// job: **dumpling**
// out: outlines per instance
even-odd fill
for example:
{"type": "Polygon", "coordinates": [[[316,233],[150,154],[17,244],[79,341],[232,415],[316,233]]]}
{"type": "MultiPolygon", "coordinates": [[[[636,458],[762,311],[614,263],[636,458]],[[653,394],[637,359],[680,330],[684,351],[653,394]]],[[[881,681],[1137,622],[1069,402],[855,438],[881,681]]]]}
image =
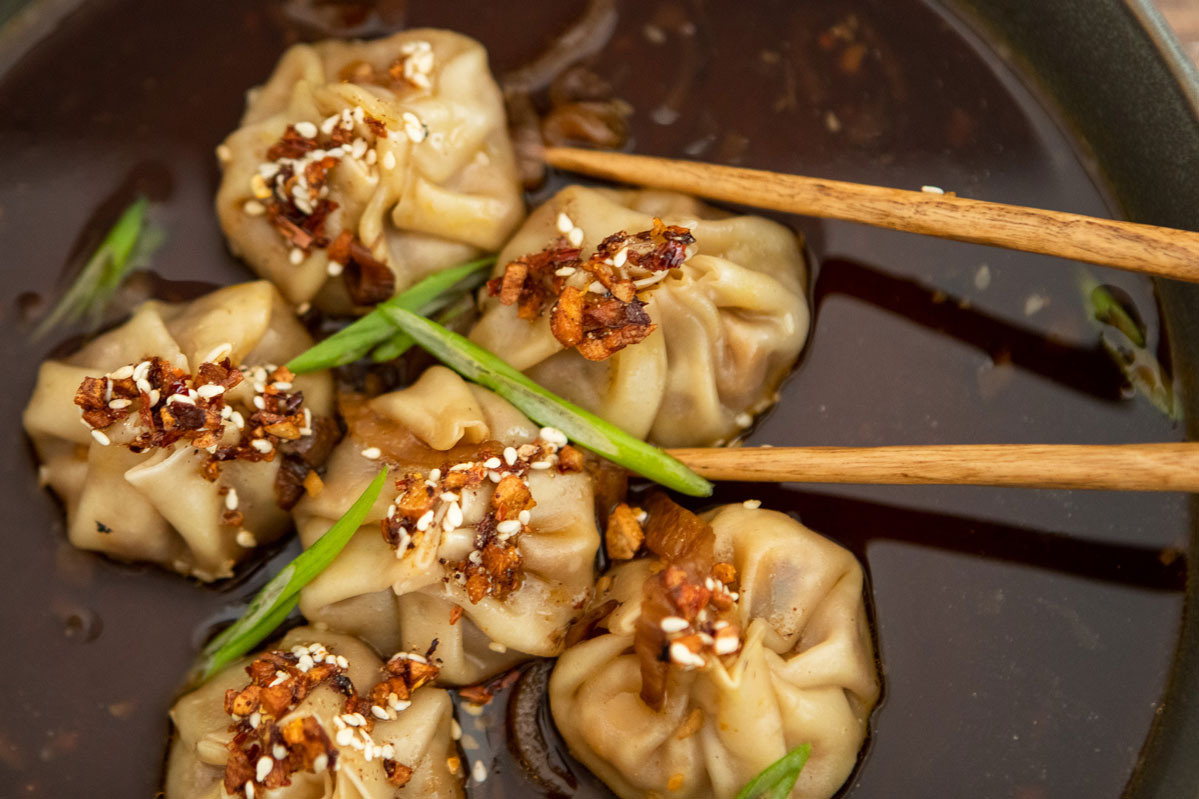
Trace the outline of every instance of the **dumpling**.
{"type": "Polygon", "coordinates": [[[545,386],[637,436],[662,446],[700,446],[731,440],[775,400],[777,386],[793,366],[807,335],[809,317],[804,295],[805,264],[795,234],[761,217],[724,215],[686,196],[665,192],[600,190],[574,186],[564,189],[535,211],[498,256],[496,271],[471,338],[545,386]]]}
{"type": "Polygon", "coordinates": [[[199,688],[181,698],[170,711],[175,730],[168,760],[164,799],[376,799],[403,797],[446,799],[463,796],[461,768],[450,771],[456,752],[451,733],[452,703],[447,692],[430,685],[438,670],[423,653],[398,653],[385,663],[367,646],[350,637],[303,627],[290,631],[275,649],[230,665],[199,688]]]}
{"type": "Polygon", "coordinates": [[[416,29],[371,42],[332,40],[290,47],[266,84],[250,93],[242,124],[218,149],[224,171],[215,206],[231,247],[259,274],[273,281],[293,305],[314,301],[327,310],[341,312],[382,301],[425,276],[500,247],[524,216],[523,196],[508,135],[502,97],[490,73],[485,48],[470,38],[444,30],[416,29]]]}
{"type": "Polygon", "coordinates": [[[600,582],[584,624],[554,668],[549,689],[552,716],[572,753],[621,797],[665,796],[731,798],[758,773],[798,745],[811,744],[811,755],[791,795],[792,799],[827,799],[841,787],[855,766],[879,688],[864,604],[862,570],[851,553],[781,513],[729,504],[698,518],[658,494],[649,504],[646,542],[657,557],[630,561],[614,567],[600,582]]]}
{"type": "Polygon", "coordinates": [[[331,565],[302,590],[300,608],[307,620],[360,636],[382,651],[420,650],[436,639],[444,684],[470,684],[494,675],[531,656],[553,656],[561,652],[565,632],[591,594],[598,542],[592,481],[579,452],[557,430],[539,428],[504,400],[436,365],[410,387],[368,400],[342,404],[349,432],[330,458],[323,491],[302,501],[294,512],[304,546],[310,546],[344,512],[386,462],[394,477],[362,526],[331,565]]]}
{"type": "Polygon", "coordinates": [[[291,526],[289,511],[302,494],[309,471],[322,463],[336,441],[337,427],[332,418],[332,383],[328,373],[294,376],[278,366],[311,346],[313,341],[269,282],[260,281],[225,288],[186,304],[144,303],[124,325],[101,335],[70,358],[44,362],[22,420],[41,461],[41,478],[65,503],[69,538],[73,545],[129,561],[149,561],[202,580],[222,578],[257,545],[274,541],[291,526]]]}

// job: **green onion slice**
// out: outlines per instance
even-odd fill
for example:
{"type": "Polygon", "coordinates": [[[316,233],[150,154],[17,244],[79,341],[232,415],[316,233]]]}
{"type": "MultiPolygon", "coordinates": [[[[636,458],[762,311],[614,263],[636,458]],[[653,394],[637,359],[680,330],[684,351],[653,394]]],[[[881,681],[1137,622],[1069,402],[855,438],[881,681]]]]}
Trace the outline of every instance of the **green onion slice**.
{"type": "Polygon", "coordinates": [[[286,365],[296,375],[349,364],[365,356],[375,347],[396,336],[396,329],[384,313],[385,309],[399,309],[426,314],[434,312],[449,303],[444,296],[462,282],[466,282],[458,291],[470,291],[478,282],[466,280],[494,264],[495,256],[488,256],[431,275],[395,297],[377,306],[374,310],[298,356],[286,365]]]}
{"type": "Polygon", "coordinates": [[[344,515],[309,548],[300,554],[260,590],[237,621],[213,639],[203,651],[198,669],[201,681],[207,679],[226,665],[245,654],[267,637],[282,623],[298,603],[300,590],[328,566],[341,551],[364,520],[380,494],[387,478],[388,470],[385,466],[344,515]]]}
{"type": "Polygon", "coordinates": [[[511,403],[540,425],[558,428],[573,441],[599,455],[672,489],[693,496],[710,496],[713,490],[712,484],[663,451],[632,436],[612,424],[544,389],[489,351],[432,321],[404,309],[389,307],[382,312],[421,346],[448,366],[469,379],[493,391],[511,403]]]}
{"type": "Polygon", "coordinates": [[[98,327],[109,302],[130,271],[137,266],[143,264],[164,239],[162,229],[149,224],[146,214],[149,207],[149,199],[139,196],[122,214],[106,235],[73,282],[50,312],[41,321],[33,332],[33,339],[40,339],[61,324],[75,323],[86,317],[89,331],[98,327]]]}
{"type": "Polygon", "coordinates": [[[811,745],[806,743],[797,747],[766,768],[737,794],[736,799],[786,799],[797,781],[811,753],[811,745]]]}

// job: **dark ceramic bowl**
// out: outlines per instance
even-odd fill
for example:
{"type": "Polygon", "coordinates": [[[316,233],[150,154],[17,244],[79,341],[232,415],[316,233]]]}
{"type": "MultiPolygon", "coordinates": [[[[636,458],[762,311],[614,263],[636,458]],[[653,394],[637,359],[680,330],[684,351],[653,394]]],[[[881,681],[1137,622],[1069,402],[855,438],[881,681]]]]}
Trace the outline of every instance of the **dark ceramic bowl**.
{"type": "MultiPolygon", "coordinates": [[[[1,486],[6,522],[0,544],[0,612],[6,688],[0,694],[0,797],[148,796],[158,789],[169,728],[167,710],[200,640],[293,551],[285,548],[225,585],[204,588],[152,569],[125,566],[70,549],[54,498],[41,491],[17,421],[42,357],[71,342],[31,343],[30,326],[119,211],[138,192],[149,194],[169,238],[140,287],[178,297],[250,275],[225,249],[210,205],[218,175],[212,148],[238,123],[245,89],[262,81],[287,43],[335,32],[369,36],[402,24],[457,28],[488,45],[497,75],[526,63],[581,12],[583,0],[505,4],[481,0],[381,0],[377,3],[319,0],[38,0],[1,2],[0,81],[0,324],[0,356],[10,380],[0,402],[9,465],[1,486]]],[[[1199,82],[1147,0],[654,0],[622,3],[617,31],[591,64],[633,108],[633,150],[911,188],[930,183],[975,197],[1199,230],[1199,82]]],[[[952,488],[756,486],[722,485],[717,500],[760,498],[850,547],[866,563],[885,687],[869,744],[845,796],[1182,797],[1199,784],[1199,619],[1193,561],[1196,507],[1186,496],[952,488]]],[[[806,237],[814,260],[812,338],[778,408],[756,426],[750,443],[839,444],[1018,442],[1104,443],[1195,438],[1199,391],[1199,288],[1093,269],[1134,305],[1189,400],[1187,423],[1170,421],[1124,386],[1080,300],[1075,264],[834,223],[785,218],[806,237]]],[[[493,779],[470,787],[471,797],[544,795],[506,753],[501,700],[481,734],[493,779]]],[[[579,796],[604,795],[562,751],[554,751],[542,780],[579,796]]]]}

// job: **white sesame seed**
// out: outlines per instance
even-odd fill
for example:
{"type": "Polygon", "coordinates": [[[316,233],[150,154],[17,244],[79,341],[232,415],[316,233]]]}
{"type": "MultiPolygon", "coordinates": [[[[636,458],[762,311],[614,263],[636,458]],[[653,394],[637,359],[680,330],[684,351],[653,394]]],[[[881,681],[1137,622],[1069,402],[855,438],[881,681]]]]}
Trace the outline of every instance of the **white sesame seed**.
{"type": "Polygon", "coordinates": [[[149,361],[141,361],[134,369],[131,375],[136,382],[147,378],[151,364],[149,361]]]}
{"type": "Polygon", "coordinates": [[[740,642],[736,636],[724,636],[716,639],[713,646],[714,652],[718,655],[724,655],[734,653],[740,646],[740,642]]]}
{"type": "Polygon", "coordinates": [[[238,494],[235,488],[230,487],[225,497],[225,505],[228,510],[233,510],[237,509],[239,502],[238,494]]]}
{"type": "Polygon", "coordinates": [[[382,164],[385,170],[389,171],[394,169],[396,165],[396,159],[394,153],[389,150],[383,156],[382,164]]]}
{"type": "Polygon", "coordinates": [[[939,187],[930,185],[925,185],[921,187],[921,191],[927,193],[939,195],[943,195],[945,193],[943,189],[939,187]]]}
{"type": "Polygon", "coordinates": [[[483,464],[484,468],[489,469],[498,469],[502,465],[502,461],[497,457],[492,457],[487,459],[483,464]]]}
{"type": "Polygon", "coordinates": [[[488,644],[488,648],[492,651],[503,654],[507,652],[508,650],[507,646],[502,643],[494,641],[490,641],[488,644]]]}
{"type": "Polygon", "coordinates": [[[107,376],[114,380],[122,380],[132,378],[134,371],[134,367],[131,365],[127,365],[119,368],[107,376]]]}
{"type": "Polygon", "coordinates": [[[246,799],[255,799],[255,789],[254,785],[252,781],[247,780],[244,785],[244,790],[246,799]]]}
{"type": "Polygon", "coordinates": [[[265,454],[269,453],[273,450],[273,446],[271,442],[265,439],[256,439],[251,442],[252,447],[259,452],[265,454]]]}
{"type": "Polygon", "coordinates": [[[561,447],[566,446],[568,439],[566,435],[560,430],[550,427],[543,427],[539,432],[540,437],[547,442],[556,446],[561,447]]]}
{"type": "Polygon", "coordinates": [[[306,138],[314,138],[317,136],[318,132],[317,126],[311,122],[307,121],[303,121],[295,123],[294,128],[297,133],[306,138]]]}
{"type": "Polygon", "coordinates": [[[686,619],[676,616],[667,616],[661,620],[660,627],[663,632],[670,634],[680,632],[686,629],[690,626],[686,619]]]}
{"type": "Polygon", "coordinates": [[[496,526],[496,532],[503,534],[513,534],[519,532],[522,527],[520,520],[510,519],[498,523],[496,526]]]}
{"type": "Polygon", "coordinates": [[[261,396],[257,395],[253,397],[252,403],[256,409],[261,410],[265,410],[265,399],[261,396]]]}
{"type": "Polygon", "coordinates": [[[573,220],[564,212],[560,212],[556,222],[558,231],[564,235],[570,233],[575,227],[573,220]]]}
{"type": "Polygon", "coordinates": [[[542,460],[543,461],[536,461],[531,463],[530,466],[531,469],[540,471],[549,469],[553,466],[551,462],[542,460]]]}
{"type": "Polygon", "coordinates": [[[123,409],[131,405],[131,400],[123,398],[117,398],[119,399],[114,399],[108,402],[108,407],[115,410],[123,409]]]}
{"type": "Polygon", "coordinates": [[[462,728],[456,719],[451,718],[451,733],[452,739],[456,741],[461,739],[462,735],[462,728]]]}
{"type": "Polygon", "coordinates": [[[574,274],[577,270],[575,267],[565,266],[556,270],[554,274],[561,277],[568,277],[574,274]]]}
{"type": "Polygon", "coordinates": [[[457,529],[462,526],[464,520],[461,508],[456,500],[450,502],[443,525],[444,529],[448,532],[457,529]]]}
{"type": "Polygon", "coordinates": [[[258,782],[262,783],[271,772],[274,766],[273,760],[270,757],[264,756],[258,760],[256,768],[256,778],[258,782]]]}
{"type": "Polygon", "coordinates": [[[341,275],[344,270],[344,265],[334,260],[329,260],[326,269],[328,275],[335,277],[341,275]]]}
{"type": "Polygon", "coordinates": [[[335,740],[339,746],[349,746],[353,740],[354,736],[353,730],[348,727],[340,730],[336,733],[335,740]]]}
{"type": "Polygon", "coordinates": [[[298,265],[302,263],[304,259],[304,253],[302,249],[298,248],[292,248],[289,254],[289,260],[291,264],[298,265]]]}
{"type": "Polygon", "coordinates": [[[514,447],[508,446],[503,452],[504,461],[510,466],[515,465],[518,459],[518,453],[514,447]]]}
{"type": "Polygon", "coordinates": [[[264,214],[266,210],[265,206],[262,203],[255,199],[250,199],[245,202],[242,208],[243,212],[249,216],[260,216],[264,214]]]}
{"type": "Polygon", "coordinates": [[[253,534],[249,530],[239,530],[235,537],[235,540],[238,545],[244,548],[249,549],[256,547],[258,542],[253,534]]]}
{"type": "Polygon", "coordinates": [[[92,430],[91,434],[94,440],[102,446],[109,446],[111,442],[110,438],[105,433],[100,430],[92,430]]]}
{"type": "Polygon", "coordinates": [[[211,399],[220,395],[225,392],[224,386],[217,384],[205,384],[196,389],[198,395],[206,399],[211,399]]]}
{"type": "Polygon", "coordinates": [[[275,744],[272,749],[272,754],[275,760],[285,760],[288,756],[288,751],[286,747],[280,744],[275,744]]]}
{"type": "Polygon", "coordinates": [[[252,728],[257,729],[261,721],[261,715],[259,711],[256,711],[250,714],[249,721],[252,728]]]}
{"type": "Polygon", "coordinates": [[[430,510],[424,513],[418,520],[416,524],[416,529],[422,532],[427,530],[432,523],[434,518],[434,511],[430,510]]]}
{"type": "Polygon", "coordinates": [[[231,420],[238,429],[244,429],[245,425],[244,418],[241,413],[237,411],[233,411],[231,415],[231,420]]]}
{"type": "Polygon", "coordinates": [[[372,460],[376,460],[380,458],[382,454],[380,448],[376,447],[369,447],[362,450],[361,455],[366,458],[372,460]]]}
{"type": "Polygon", "coordinates": [[[319,774],[325,771],[328,766],[328,758],[327,754],[321,753],[313,761],[313,767],[314,773],[319,774]]]}
{"type": "Polygon", "coordinates": [[[603,285],[598,281],[593,281],[588,287],[588,291],[592,293],[599,294],[603,294],[607,291],[603,285]]]}
{"type": "Polygon", "coordinates": [[[519,522],[523,525],[528,525],[531,519],[531,514],[529,510],[522,510],[518,515],[519,522]]]}
{"type": "Polygon", "coordinates": [[[624,247],[613,257],[612,262],[613,266],[618,267],[618,268],[624,266],[627,261],[628,255],[628,248],[624,247]]]}
{"type": "Polygon", "coordinates": [[[347,658],[339,655],[340,656],[336,656],[336,662],[339,667],[343,669],[349,669],[349,662],[347,658]]]}
{"type": "Polygon", "coordinates": [[[482,760],[476,760],[472,767],[472,776],[475,782],[482,783],[487,779],[487,768],[482,760]]]}
{"type": "Polygon", "coordinates": [[[568,241],[574,246],[578,248],[582,244],[584,237],[584,233],[581,228],[575,227],[567,234],[568,241]]]}
{"type": "Polygon", "coordinates": [[[151,392],[152,388],[147,379],[142,378],[135,381],[135,385],[140,393],[148,394],[151,392]]]}
{"type": "Polygon", "coordinates": [[[747,500],[742,503],[744,508],[751,509],[757,509],[761,507],[761,500],[750,499],[752,500],[747,500]]]}

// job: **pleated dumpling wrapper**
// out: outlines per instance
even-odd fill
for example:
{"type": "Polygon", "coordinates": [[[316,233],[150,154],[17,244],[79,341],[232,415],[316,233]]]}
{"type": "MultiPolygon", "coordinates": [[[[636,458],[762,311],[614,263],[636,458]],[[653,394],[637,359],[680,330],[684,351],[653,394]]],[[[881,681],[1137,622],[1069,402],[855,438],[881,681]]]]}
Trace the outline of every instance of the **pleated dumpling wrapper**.
{"type": "Polygon", "coordinates": [[[642,438],[662,446],[701,446],[732,440],[775,400],[777,387],[795,363],[808,332],[809,316],[804,294],[805,266],[797,237],[783,226],[756,216],[728,216],[683,195],[662,192],[599,190],[575,186],[566,188],[535,210],[500,254],[472,339],[500,356],[544,386],[642,438]]]}
{"type": "Polygon", "coordinates": [[[666,796],[730,799],[767,766],[804,743],[812,752],[790,796],[794,799],[827,799],[839,789],[854,769],[880,689],[864,603],[862,569],[851,553],[779,512],[728,504],[698,518],[658,495],[647,506],[646,542],[655,556],[624,562],[602,577],[588,613],[552,672],[549,691],[553,718],[573,754],[621,797],[666,796]]]}
{"type": "Polygon", "coordinates": [[[445,367],[433,366],[410,387],[368,400],[342,403],[348,434],[330,457],[323,491],[300,502],[294,514],[303,544],[310,547],[343,513],[386,462],[393,476],[364,523],[334,561],[302,591],[300,607],[306,619],[364,638],[382,651],[425,649],[436,638],[442,683],[461,685],[484,680],[531,656],[554,656],[562,651],[565,632],[591,594],[598,544],[592,479],[584,469],[582,454],[557,430],[539,428],[499,396],[465,381],[445,367]]]}
{"type": "Polygon", "coordinates": [[[329,311],[342,312],[383,301],[425,276],[499,248],[524,217],[523,196],[508,135],[502,96],[489,71],[486,49],[472,39],[444,30],[415,29],[370,42],[333,40],[292,46],[283,56],[265,85],[251,91],[240,127],[217,149],[224,173],[215,205],[230,246],[258,273],[274,282],[292,304],[314,302],[329,311]]]}
{"type": "Polygon", "coordinates": [[[351,637],[301,626],[289,632],[277,647],[231,665],[177,702],[170,712],[175,729],[168,761],[164,799],[392,799],[398,797],[449,799],[463,796],[461,766],[450,772],[457,754],[452,738],[452,702],[447,692],[430,684],[438,670],[423,653],[398,653],[384,663],[371,648],[351,637]]]}
{"type": "Polygon", "coordinates": [[[301,496],[309,471],[322,463],[336,441],[337,427],[332,418],[332,382],[328,373],[294,376],[278,366],[311,346],[313,341],[269,282],[260,281],[224,288],[188,303],[146,302],[126,323],[96,338],[72,357],[44,362],[22,421],[42,463],[40,477],[66,505],[68,535],[73,545],[127,561],[149,561],[205,581],[230,576],[233,566],[259,544],[274,541],[292,526],[289,510],[301,496]]]}

